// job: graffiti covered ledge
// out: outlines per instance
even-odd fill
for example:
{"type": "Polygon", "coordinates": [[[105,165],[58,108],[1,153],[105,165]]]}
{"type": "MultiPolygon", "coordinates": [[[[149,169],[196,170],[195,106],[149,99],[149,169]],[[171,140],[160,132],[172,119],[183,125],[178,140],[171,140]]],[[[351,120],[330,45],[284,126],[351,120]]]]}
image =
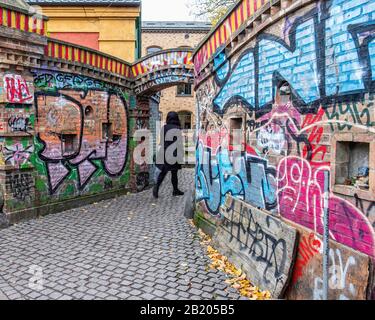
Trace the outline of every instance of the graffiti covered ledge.
{"type": "MultiPolygon", "coordinates": [[[[198,133],[196,171],[196,221],[206,221],[212,234],[214,225],[220,226],[225,218],[220,210],[228,194],[260,210],[265,210],[298,230],[297,255],[292,272],[292,281],[285,294],[290,299],[322,299],[322,237],[325,226],[329,225],[330,251],[325,253],[328,261],[329,295],[330,299],[362,299],[374,297],[374,278],[375,239],[374,235],[375,221],[375,112],[374,105],[375,61],[374,20],[375,6],[371,0],[344,1],[340,0],[318,1],[300,1],[296,0],[266,1],[243,0],[239,2],[193,53],[197,99],[197,123],[198,133]],[[237,149],[231,144],[236,130],[240,131],[240,142],[237,149]]],[[[228,239],[217,245],[230,246],[228,239]]],[[[253,230],[242,230],[250,236],[253,230]]],[[[262,222],[258,228],[265,228],[262,222]]]]}

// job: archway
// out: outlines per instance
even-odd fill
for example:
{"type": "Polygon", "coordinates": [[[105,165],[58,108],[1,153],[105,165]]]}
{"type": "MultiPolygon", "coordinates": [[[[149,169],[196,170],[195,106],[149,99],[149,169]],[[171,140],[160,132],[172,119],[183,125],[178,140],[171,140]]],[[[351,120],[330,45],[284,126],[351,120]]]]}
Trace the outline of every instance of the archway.
{"type": "Polygon", "coordinates": [[[193,49],[170,49],[168,50],[159,51],[148,55],[135,63],[132,68],[133,74],[135,78],[134,91],[139,96],[150,96],[158,92],[163,89],[181,84],[193,84],[194,80],[194,67],[192,59],[193,49]]]}
{"type": "MultiPolygon", "coordinates": [[[[154,52],[148,55],[138,61],[133,65],[132,70],[134,77],[134,91],[137,96],[137,105],[149,105],[149,120],[148,127],[151,134],[154,138],[153,140],[152,151],[155,156],[159,141],[158,137],[162,125],[160,122],[161,118],[159,110],[160,92],[165,89],[172,87],[188,87],[192,88],[194,81],[194,67],[192,59],[193,49],[189,48],[178,48],[154,52]],[[154,124],[159,123],[159,126],[154,124]]],[[[185,147],[188,143],[190,135],[189,129],[193,129],[193,121],[192,112],[189,112],[181,110],[179,113],[182,126],[184,133],[185,147]]],[[[149,173],[149,179],[151,183],[155,180],[156,170],[154,165],[149,165],[148,171],[149,173]]]]}

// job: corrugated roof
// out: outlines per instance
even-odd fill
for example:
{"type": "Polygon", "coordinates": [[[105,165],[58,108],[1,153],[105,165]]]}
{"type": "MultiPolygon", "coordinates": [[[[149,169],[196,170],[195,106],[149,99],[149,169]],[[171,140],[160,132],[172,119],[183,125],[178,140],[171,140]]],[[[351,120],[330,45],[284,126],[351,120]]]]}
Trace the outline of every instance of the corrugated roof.
{"type": "Polygon", "coordinates": [[[141,0],[110,0],[112,1],[106,0],[26,0],[29,4],[34,5],[75,5],[96,6],[101,5],[124,6],[137,6],[141,4],[141,0]]]}
{"type": "Polygon", "coordinates": [[[212,26],[213,25],[209,22],[203,22],[183,21],[143,21],[142,23],[142,27],[143,31],[147,31],[148,30],[152,31],[159,30],[188,30],[201,31],[205,31],[207,32],[211,30],[212,26]]]}

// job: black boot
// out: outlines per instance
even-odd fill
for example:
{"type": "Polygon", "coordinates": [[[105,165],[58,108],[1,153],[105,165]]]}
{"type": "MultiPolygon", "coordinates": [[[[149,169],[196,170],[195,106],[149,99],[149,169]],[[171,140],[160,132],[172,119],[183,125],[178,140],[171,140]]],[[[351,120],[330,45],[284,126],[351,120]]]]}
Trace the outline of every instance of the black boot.
{"type": "Polygon", "coordinates": [[[158,198],[159,186],[157,185],[155,185],[153,189],[153,196],[156,200],[158,198]]]}
{"type": "Polygon", "coordinates": [[[183,192],[178,189],[177,189],[173,191],[173,196],[183,196],[184,194],[184,192],[183,192]]]}

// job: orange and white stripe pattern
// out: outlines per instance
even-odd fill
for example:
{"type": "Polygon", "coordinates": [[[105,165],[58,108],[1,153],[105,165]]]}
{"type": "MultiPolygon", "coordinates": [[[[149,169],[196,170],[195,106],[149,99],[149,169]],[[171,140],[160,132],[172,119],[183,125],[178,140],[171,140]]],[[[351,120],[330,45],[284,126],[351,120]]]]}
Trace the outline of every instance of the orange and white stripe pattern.
{"type": "Polygon", "coordinates": [[[266,3],[271,0],[243,0],[222,23],[218,26],[213,34],[209,38],[196,54],[194,59],[195,69],[199,71],[204,63],[212,57],[219,47],[226,43],[241,26],[257,11],[266,3]]]}

